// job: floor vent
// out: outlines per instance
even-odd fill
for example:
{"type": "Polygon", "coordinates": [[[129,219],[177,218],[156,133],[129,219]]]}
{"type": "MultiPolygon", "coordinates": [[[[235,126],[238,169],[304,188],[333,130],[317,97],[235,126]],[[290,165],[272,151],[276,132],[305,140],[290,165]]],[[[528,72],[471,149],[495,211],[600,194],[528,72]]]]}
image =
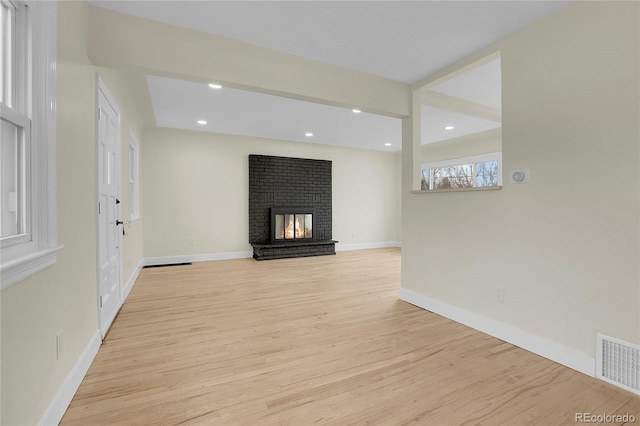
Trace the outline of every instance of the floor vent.
{"type": "Polygon", "coordinates": [[[640,395],[640,346],[604,335],[597,334],[596,377],[639,395],[640,395]]]}
{"type": "Polygon", "coordinates": [[[191,261],[186,263],[175,263],[165,264],[161,264],[147,265],[143,267],[145,268],[157,268],[162,267],[181,266],[185,266],[192,265],[191,261]]]}

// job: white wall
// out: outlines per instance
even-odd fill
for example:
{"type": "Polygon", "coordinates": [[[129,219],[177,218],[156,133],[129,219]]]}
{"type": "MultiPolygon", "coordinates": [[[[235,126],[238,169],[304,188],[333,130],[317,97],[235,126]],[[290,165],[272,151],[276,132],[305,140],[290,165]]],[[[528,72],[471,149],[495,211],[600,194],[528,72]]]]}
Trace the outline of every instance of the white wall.
{"type": "MultiPolygon", "coordinates": [[[[531,182],[525,185],[505,185],[502,191],[416,194],[412,192],[412,120],[404,121],[403,190],[403,248],[402,287],[421,296],[444,303],[479,317],[495,320],[593,358],[597,331],[640,344],[640,260],[639,101],[639,4],[635,2],[577,2],[456,65],[464,65],[496,50],[501,50],[503,91],[503,125],[502,134],[503,170],[530,168],[531,182]],[[505,303],[496,301],[496,287],[505,287],[505,303]]],[[[455,70],[455,66],[429,78],[420,84],[455,70]]]]}
{"type": "Polygon", "coordinates": [[[248,242],[248,154],[256,154],[333,160],[333,237],[342,244],[360,244],[398,241],[399,154],[351,149],[314,144],[301,143],[169,129],[154,129],[145,133],[142,145],[142,207],[145,217],[144,255],[151,258],[158,257],[203,254],[248,252],[252,250],[248,242]],[[190,238],[195,238],[195,243],[190,245],[190,238]]]}

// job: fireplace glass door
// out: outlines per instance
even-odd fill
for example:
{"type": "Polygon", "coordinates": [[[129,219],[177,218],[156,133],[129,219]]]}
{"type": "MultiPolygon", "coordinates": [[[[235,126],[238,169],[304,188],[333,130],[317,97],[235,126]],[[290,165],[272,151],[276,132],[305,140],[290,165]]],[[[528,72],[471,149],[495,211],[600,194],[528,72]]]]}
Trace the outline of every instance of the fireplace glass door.
{"type": "Polygon", "coordinates": [[[286,213],[284,214],[273,214],[274,226],[274,239],[282,241],[290,240],[313,239],[313,214],[305,213],[286,213]]]}

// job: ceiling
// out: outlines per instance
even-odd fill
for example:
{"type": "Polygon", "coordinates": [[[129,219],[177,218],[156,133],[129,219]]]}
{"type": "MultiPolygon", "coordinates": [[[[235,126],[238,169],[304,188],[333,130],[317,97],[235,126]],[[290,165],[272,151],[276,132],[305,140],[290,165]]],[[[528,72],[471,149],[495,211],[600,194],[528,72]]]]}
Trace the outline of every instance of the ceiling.
{"type": "Polygon", "coordinates": [[[457,101],[447,109],[439,108],[424,101],[421,107],[421,143],[426,144],[448,140],[501,127],[501,58],[497,58],[429,88],[430,91],[450,96],[457,100],[463,101],[463,106],[457,101]],[[464,103],[472,103],[495,109],[499,112],[499,119],[490,120],[464,111],[464,103]]]}
{"type": "Polygon", "coordinates": [[[348,109],[334,107],[326,105],[230,88],[212,89],[204,84],[153,76],[146,76],[156,117],[157,123],[163,127],[197,130],[274,139],[329,144],[333,141],[340,141],[340,145],[355,148],[365,148],[398,150],[400,146],[401,123],[399,119],[361,112],[357,114],[348,109]],[[205,120],[207,124],[198,124],[197,120],[205,120]],[[314,133],[309,138],[306,133],[314,133]],[[385,143],[393,144],[385,147],[385,143]]]}
{"type": "MultiPolygon", "coordinates": [[[[261,1],[121,1],[89,0],[90,4],[149,19],[211,33],[407,83],[412,83],[450,64],[567,5],[568,1],[261,1]]],[[[321,143],[369,149],[398,151],[401,145],[400,120],[366,113],[355,114],[350,110],[228,88],[213,90],[206,85],[148,76],[147,80],[158,126],[200,130],[297,141],[321,143]],[[207,119],[207,125],[196,124],[199,119],[207,119]],[[314,132],[314,137],[303,136],[307,132],[314,132]]],[[[463,76],[448,81],[432,89],[443,94],[498,108],[501,96],[494,83],[499,65],[480,67],[463,76]]],[[[442,109],[438,120],[461,122],[461,116],[449,116],[442,109]]],[[[461,136],[450,132],[440,135],[445,138],[461,136]]]]}

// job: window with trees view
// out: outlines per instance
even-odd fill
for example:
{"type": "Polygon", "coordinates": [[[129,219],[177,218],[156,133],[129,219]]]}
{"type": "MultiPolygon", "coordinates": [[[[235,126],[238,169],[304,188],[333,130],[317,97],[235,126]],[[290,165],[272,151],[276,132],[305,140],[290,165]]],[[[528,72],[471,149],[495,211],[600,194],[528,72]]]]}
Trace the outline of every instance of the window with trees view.
{"type": "Polygon", "coordinates": [[[422,168],[421,190],[435,190],[501,186],[501,153],[495,153],[431,163],[422,164],[422,168]]]}

